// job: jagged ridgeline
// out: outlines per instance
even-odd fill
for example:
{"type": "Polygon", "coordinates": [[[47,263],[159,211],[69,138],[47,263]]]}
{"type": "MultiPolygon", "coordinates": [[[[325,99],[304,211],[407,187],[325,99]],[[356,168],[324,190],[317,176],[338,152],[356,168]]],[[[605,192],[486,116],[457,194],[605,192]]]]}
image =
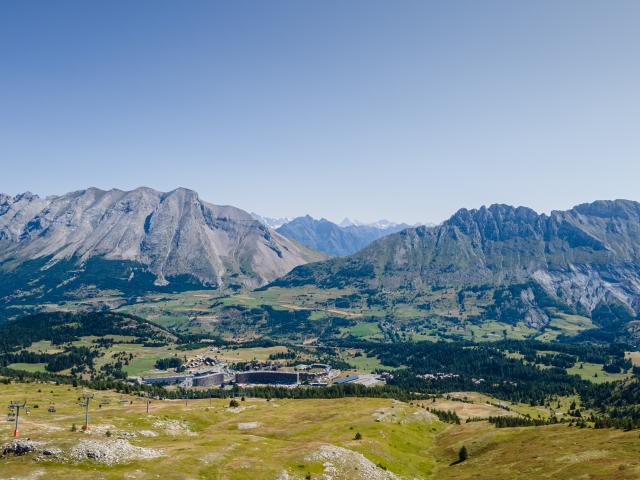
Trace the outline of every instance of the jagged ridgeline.
{"type": "Polygon", "coordinates": [[[583,204],[566,211],[554,211],[549,215],[537,213],[529,208],[495,205],[474,210],[461,209],[440,226],[410,228],[383,238],[351,256],[300,266],[272,284],[279,286],[355,287],[361,290],[392,291],[455,288],[460,296],[490,291],[490,316],[495,319],[524,318],[528,325],[538,327],[545,325],[550,320],[549,309],[560,309],[590,316],[602,327],[613,329],[626,328],[635,333],[638,324],[634,320],[640,310],[640,204],[632,201],[616,200],[583,204]]]}
{"type": "Polygon", "coordinates": [[[55,301],[68,295],[78,297],[95,296],[102,291],[117,290],[126,295],[136,295],[149,291],[172,291],[201,288],[237,289],[258,287],[286,273],[295,266],[326,257],[282,236],[252,218],[250,214],[234,207],[213,205],[200,199],[196,192],[182,188],[166,193],[144,188],[127,191],[90,189],[44,198],[29,193],[12,197],[0,194],[0,298],[4,304],[10,303],[55,301]]]}

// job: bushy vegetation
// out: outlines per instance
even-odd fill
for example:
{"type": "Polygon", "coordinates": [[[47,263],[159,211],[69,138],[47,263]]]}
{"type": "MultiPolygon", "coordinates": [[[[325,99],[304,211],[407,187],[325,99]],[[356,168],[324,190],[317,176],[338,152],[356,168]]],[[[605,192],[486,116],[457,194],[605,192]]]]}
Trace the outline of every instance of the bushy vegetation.
{"type": "Polygon", "coordinates": [[[550,417],[554,420],[547,420],[516,416],[500,416],[496,417],[489,417],[488,421],[493,424],[498,428],[519,427],[540,426],[554,423],[558,423],[556,417],[550,417]]]}
{"type": "Polygon", "coordinates": [[[27,347],[36,341],[49,340],[55,345],[60,345],[78,340],[84,336],[126,335],[135,337],[141,341],[164,340],[169,334],[156,325],[140,318],[124,314],[105,312],[83,313],[56,312],[52,313],[42,313],[34,315],[0,325],[0,354],[14,351],[20,348],[27,347]]]}
{"type": "Polygon", "coordinates": [[[162,370],[166,370],[170,368],[173,368],[180,372],[183,364],[183,360],[179,357],[169,357],[167,358],[158,359],[155,363],[155,368],[162,370]]]}
{"type": "Polygon", "coordinates": [[[427,410],[437,416],[440,421],[447,423],[456,424],[461,424],[460,419],[456,412],[452,411],[448,411],[440,410],[433,408],[427,408],[427,410]]]}

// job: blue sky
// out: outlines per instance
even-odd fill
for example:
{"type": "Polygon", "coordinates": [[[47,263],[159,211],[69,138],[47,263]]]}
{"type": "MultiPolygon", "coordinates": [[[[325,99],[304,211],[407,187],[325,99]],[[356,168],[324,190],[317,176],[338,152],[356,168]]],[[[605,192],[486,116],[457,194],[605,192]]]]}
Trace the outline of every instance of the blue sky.
{"type": "Polygon", "coordinates": [[[9,1],[0,2],[0,191],[13,194],[26,190],[46,195],[94,186],[127,189],[145,185],[165,191],[180,186],[196,189],[209,202],[234,205],[269,216],[309,214],[339,220],[346,216],[363,220],[383,218],[412,222],[442,220],[459,208],[499,202],[529,206],[541,212],[602,198],[640,198],[640,93],[640,2],[632,1],[484,1],[212,1],[9,1]]]}

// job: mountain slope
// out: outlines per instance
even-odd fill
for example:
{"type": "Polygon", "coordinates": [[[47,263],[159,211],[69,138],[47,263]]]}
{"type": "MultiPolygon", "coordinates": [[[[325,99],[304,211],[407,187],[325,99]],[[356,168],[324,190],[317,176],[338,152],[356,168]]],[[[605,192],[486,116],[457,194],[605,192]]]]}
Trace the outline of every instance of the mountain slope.
{"type": "Polygon", "coordinates": [[[357,252],[375,240],[389,234],[397,232],[409,226],[402,224],[390,224],[380,227],[369,225],[361,225],[351,224],[347,226],[341,226],[324,219],[316,220],[308,215],[303,217],[298,217],[276,229],[277,232],[286,237],[294,240],[310,248],[327,253],[334,256],[344,256],[357,252]]]}
{"type": "Polygon", "coordinates": [[[5,195],[0,197],[0,274],[5,284],[0,290],[0,296],[11,295],[7,288],[19,296],[26,291],[42,294],[56,290],[67,290],[87,284],[112,283],[117,280],[121,287],[141,281],[144,288],[162,287],[175,283],[171,288],[181,283],[219,288],[226,287],[256,287],[286,273],[293,267],[322,257],[271,230],[252,218],[248,213],[231,206],[218,206],[202,201],[195,192],[181,188],[165,193],[146,188],[128,191],[89,189],[43,199],[29,193],[12,198],[5,195]]]}
{"type": "MultiPolygon", "coordinates": [[[[418,289],[436,286],[453,286],[461,289],[476,285],[502,285],[535,284],[542,288],[546,295],[573,308],[592,313],[601,305],[618,305],[632,317],[640,310],[640,203],[624,200],[615,200],[579,205],[568,211],[555,211],[548,215],[540,215],[528,208],[494,205],[474,210],[461,209],[440,226],[411,228],[383,238],[351,256],[298,267],[274,284],[281,285],[316,284],[322,286],[354,286],[362,288],[418,289]]],[[[541,303],[530,288],[523,291],[521,302],[541,303]]]]}

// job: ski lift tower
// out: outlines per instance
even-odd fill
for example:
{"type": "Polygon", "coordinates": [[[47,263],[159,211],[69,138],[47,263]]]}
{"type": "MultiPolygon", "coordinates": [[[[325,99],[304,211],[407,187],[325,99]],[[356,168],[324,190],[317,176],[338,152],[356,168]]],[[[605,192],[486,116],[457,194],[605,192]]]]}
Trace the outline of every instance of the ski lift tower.
{"type": "Polygon", "coordinates": [[[146,403],[146,413],[149,414],[151,399],[150,393],[148,392],[144,393],[146,394],[139,394],[138,398],[146,403]]]}
{"type": "Polygon", "coordinates": [[[90,400],[93,399],[94,395],[86,392],[84,392],[82,396],[82,400],[81,401],[80,406],[85,408],[85,419],[83,427],[82,427],[84,431],[88,431],[90,427],[89,422],[89,408],[90,400]]]}
{"type": "Polygon", "coordinates": [[[26,409],[26,401],[22,402],[12,401],[9,405],[9,409],[15,413],[15,426],[13,434],[14,437],[19,437],[20,433],[19,429],[19,425],[20,409],[26,409]]]}

